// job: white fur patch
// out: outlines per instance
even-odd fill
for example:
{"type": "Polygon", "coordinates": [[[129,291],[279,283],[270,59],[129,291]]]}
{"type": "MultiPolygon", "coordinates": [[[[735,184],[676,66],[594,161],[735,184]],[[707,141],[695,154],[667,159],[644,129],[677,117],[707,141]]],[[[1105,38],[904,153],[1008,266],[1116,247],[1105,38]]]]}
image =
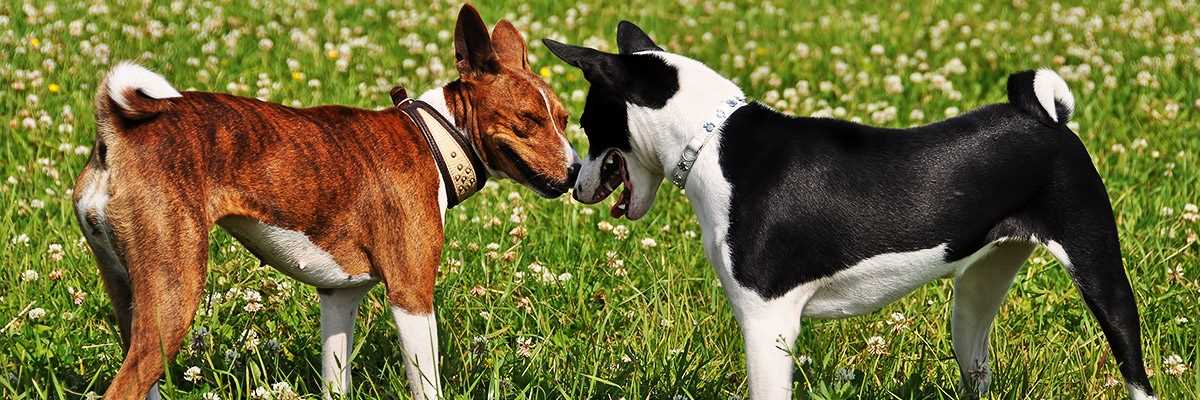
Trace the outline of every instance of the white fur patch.
{"type": "Polygon", "coordinates": [[[1051,70],[1047,69],[1040,69],[1035,74],[1033,81],[1033,89],[1038,100],[1041,105],[1055,122],[1059,122],[1054,101],[1057,101],[1065,106],[1069,117],[1073,113],[1074,107],[1074,98],[1065,81],[1057,74],[1051,70]]]}
{"type": "Polygon", "coordinates": [[[423,399],[434,400],[441,398],[438,365],[438,337],[435,317],[433,313],[423,314],[413,314],[395,306],[391,306],[403,349],[403,356],[411,393],[413,398],[419,400],[423,399]]]}
{"type": "Polygon", "coordinates": [[[167,80],[160,75],[134,63],[122,62],[112,69],[107,78],[107,87],[109,96],[124,110],[131,110],[128,100],[125,96],[128,90],[132,89],[154,99],[176,98],[182,96],[176,89],[171,86],[167,80]]]}
{"type": "Polygon", "coordinates": [[[75,210],[83,228],[84,234],[98,260],[101,267],[125,280],[128,280],[128,273],[117,254],[114,244],[108,239],[113,236],[112,228],[108,221],[106,206],[110,199],[108,189],[109,171],[97,169],[94,173],[98,174],[94,180],[83,188],[79,200],[75,205],[75,210]],[[97,225],[89,226],[87,217],[89,213],[95,213],[97,225]]]}
{"type": "Polygon", "coordinates": [[[1157,397],[1149,395],[1141,389],[1131,384],[1127,384],[1127,388],[1130,394],[1130,398],[1133,400],[1157,400],[1157,397]]]}
{"type": "Polygon", "coordinates": [[[342,269],[329,253],[312,242],[304,233],[262,223],[253,219],[242,217],[227,217],[218,221],[219,225],[231,233],[245,246],[251,249],[267,263],[285,274],[305,283],[321,288],[345,288],[373,284],[378,280],[368,274],[351,276],[342,269]]]}
{"type": "Polygon", "coordinates": [[[1068,269],[1073,269],[1073,265],[1066,251],[1061,244],[1055,241],[1051,240],[1044,243],[1047,249],[1062,265],[1068,269]]]}
{"type": "Polygon", "coordinates": [[[354,343],[354,322],[357,310],[363,296],[371,289],[370,285],[357,288],[341,289],[320,293],[320,306],[321,316],[320,324],[322,340],[322,371],[326,392],[326,399],[332,398],[331,394],[345,394],[351,387],[350,358],[354,343]]]}

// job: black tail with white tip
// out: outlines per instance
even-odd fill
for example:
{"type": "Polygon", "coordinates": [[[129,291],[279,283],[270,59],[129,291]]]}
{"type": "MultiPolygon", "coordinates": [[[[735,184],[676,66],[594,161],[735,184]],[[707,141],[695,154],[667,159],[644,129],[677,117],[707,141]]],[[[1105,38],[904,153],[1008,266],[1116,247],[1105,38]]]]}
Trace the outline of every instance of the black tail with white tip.
{"type": "Polygon", "coordinates": [[[1071,118],[1075,105],[1074,98],[1065,81],[1056,73],[1048,69],[1022,71],[1010,75],[1007,84],[1008,98],[1010,104],[1035,117],[1047,125],[1056,127],[1065,125],[1071,118]]]}

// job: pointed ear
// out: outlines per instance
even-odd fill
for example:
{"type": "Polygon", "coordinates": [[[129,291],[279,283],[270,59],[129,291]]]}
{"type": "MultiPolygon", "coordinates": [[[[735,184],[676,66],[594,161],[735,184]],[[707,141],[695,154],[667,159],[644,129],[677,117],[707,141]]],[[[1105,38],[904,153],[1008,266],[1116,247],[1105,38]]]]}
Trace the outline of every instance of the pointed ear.
{"type": "Polygon", "coordinates": [[[663,51],[663,49],[656,45],[650,37],[641,29],[631,22],[623,20],[619,22],[617,29],[617,41],[620,54],[630,54],[638,52],[651,50],[656,51],[663,51]]]}
{"type": "Polygon", "coordinates": [[[529,69],[529,65],[527,57],[527,49],[525,41],[517,29],[508,20],[501,20],[494,27],[492,33],[492,42],[494,49],[501,64],[514,68],[529,69]]]}
{"type": "Polygon", "coordinates": [[[456,65],[461,74],[486,73],[495,73],[498,69],[498,60],[493,48],[491,39],[488,33],[487,28],[477,10],[472,6],[468,4],[461,8],[456,25],[454,38],[456,65]]]}
{"type": "Polygon", "coordinates": [[[625,68],[618,56],[589,48],[565,44],[549,39],[541,40],[554,55],[571,65],[580,69],[584,74],[585,79],[594,85],[610,88],[619,88],[627,79],[625,68]]]}

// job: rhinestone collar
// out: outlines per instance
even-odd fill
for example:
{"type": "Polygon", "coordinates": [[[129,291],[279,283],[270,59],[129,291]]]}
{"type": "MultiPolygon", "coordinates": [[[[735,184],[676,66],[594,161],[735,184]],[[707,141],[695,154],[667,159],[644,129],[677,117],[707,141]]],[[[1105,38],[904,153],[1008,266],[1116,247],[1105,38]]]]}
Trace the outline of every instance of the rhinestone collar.
{"type": "Polygon", "coordinates": [[[713,116],[704,122],[702,126],[704,133],[694,136],[684,148],[679,160],[676,164],[671,175],[671,182],[680,189],[684,189],[689,175],[702,149],[721,127],[732,114],[747,103],[745,97],[736,97],[721,102],[713,116]]]}

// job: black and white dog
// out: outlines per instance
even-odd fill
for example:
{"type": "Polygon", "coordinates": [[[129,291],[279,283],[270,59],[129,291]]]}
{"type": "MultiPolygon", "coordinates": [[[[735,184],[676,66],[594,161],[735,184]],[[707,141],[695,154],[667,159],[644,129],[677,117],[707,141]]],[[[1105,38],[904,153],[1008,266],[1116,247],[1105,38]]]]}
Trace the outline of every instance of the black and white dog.
{"type": "Polygon", "coordinates": [[[585,203],[598,203],[623,184],[625,188],[611,210],[612,217],[640,218],[647,213],[664,176],[685,190],[702,226],[705,250],[732,305],[745,342],[750,392],[753,399],[778,399],[791,397],[793,361],[783,349],[791,350],[803,317],[838,318],[873,312],[937,277],[954,276],[953,345],[966,395],[986,393],[991,377],[988,361],[989,330],[1017,271],[1036,245],[1044,245],[1064,265],[1105,333],[1133,399],[1152,398],[1153,392],[1143,366],[1137,307],[1123,267],[1112,209],[1103,183],[1081,142],[1066,125],[1073,108],[1073,97],[1062,78],[1048,70],[1018,72],[1008,78],[1008,103],[991,105],[938,123],[904,130],[871,127],[835,119],[791,117],[745,100],[739,87],[696,60],[662,50],[637,26],[623,21],[617,31],[619,54],[543,40],[555,55],[581,70],[591,85],[581,123],[591,144],[575,187],[574,198],[585,203]]]}

